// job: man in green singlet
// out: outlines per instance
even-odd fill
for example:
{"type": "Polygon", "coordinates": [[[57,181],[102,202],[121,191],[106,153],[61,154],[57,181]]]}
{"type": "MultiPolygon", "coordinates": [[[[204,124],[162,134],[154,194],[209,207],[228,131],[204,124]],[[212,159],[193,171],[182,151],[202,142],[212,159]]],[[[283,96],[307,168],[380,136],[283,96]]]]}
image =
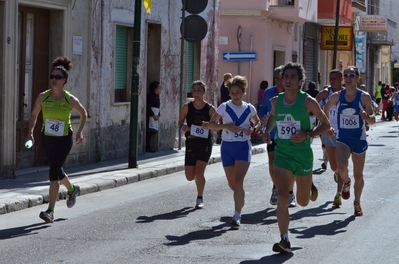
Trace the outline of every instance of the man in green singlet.
{"type": "Polygon", "coordinates": [[[288,230],[290,218],[288,209],[289,193],[292,189],[295,181],[297,188],[297,203],[302,206],[307,206],[310,200],[315,201],[317,198],[317,189],[312,182],[313,154],[311,147],[311,138],[315,137],[330,129],[330,124],[326,116],[315,99],[301,90],[303,84],[305,80],[305,70],[301,64],[289,62],[285,65],[282,72],[282,80],[285,91],[277,96],[271,99],[272,111],[267,123],[267,126],[264,137],[268,143],[270,140],[270,131],[277,125],[276,142],[274,164],[275,183],[279,195],[276,213],[281,237],[281,241],[273,245],[273,251],[283,253],[291,253],[291,248],[288,236],[288,230]],[[314,127],[316,118],[319,120],[318,125],[314,127]]]}

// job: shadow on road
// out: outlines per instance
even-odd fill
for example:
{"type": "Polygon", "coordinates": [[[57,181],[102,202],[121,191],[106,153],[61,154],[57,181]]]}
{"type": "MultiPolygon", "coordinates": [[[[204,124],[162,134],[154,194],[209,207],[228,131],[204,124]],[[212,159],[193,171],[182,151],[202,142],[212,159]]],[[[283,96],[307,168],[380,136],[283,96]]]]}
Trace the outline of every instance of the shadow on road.
{"type": "Polygon", "coordinates": [[[230,230],[237,230],[235,229],[228,229],[229,225],[225,222],[230,220],[230,218],[229,217],[227,221],[227,217],[222,217],[221,222],[223,222],[218,225],[214,226],[210,229],[206,229],[194,231],[181,236],[176,236],[168,235],[164,236],[171,242],[165,243],[164,244],[164,245],[169,246],[179,246],[188,244],[192,241],[199,240],[205,240],[214,238],[220,236],[230,230]]]}
{"type": "Polygon", "coordinates": [[[38,224],[34,224],[26,226],[12,228],[1,230],[0,231],[0,240],[2,240],[20,237],[22,236],[33,235],[38,233],[36,231],[50,227],[51,224],[41,223],[36,223],[38,224]]]}
{"type": "Polygon", "coordinates": [[[187,216],[190,213],[196,211],[196,209],[191,207],[186,207],[181,209],[170,212],[163,214],[156,215],[152,216],[140,216],[136,219],[136,223],[148,223],[153,222],[157,220],[172,220],[183,217],[187,216]]]}
{"type": "MultiPolygon", "coordinates": [[[[295,255],[292,253],[288,253],[290,254],[275,254],[268,256],[262,257],[261,259],[257,260],[246,260],[239,263],[241,264],[265,264],[267,263],[280,264],[284,263],[293,257],[295,255]]],[[[290,249],[293,251],[296,249],[292,248],[290,249]]]]}

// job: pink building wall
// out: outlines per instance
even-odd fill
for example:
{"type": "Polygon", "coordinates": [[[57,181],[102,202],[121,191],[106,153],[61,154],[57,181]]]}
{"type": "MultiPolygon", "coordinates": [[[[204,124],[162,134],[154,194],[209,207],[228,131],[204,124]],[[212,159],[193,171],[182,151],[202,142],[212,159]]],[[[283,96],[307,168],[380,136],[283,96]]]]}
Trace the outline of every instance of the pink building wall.
{"type": "MultiPolygon", "coordinates": [[[[224,73],[229,72],[234,75],[238,74],[246,76],[249,81],[249,89],[244,100],[253,104],[257,104],[257,94],[260,82],[266,79],[269,83],[269,87],[273,85],[272,75],[274,67],[274,50],[282,51],[285,55],[284,62],[291,61],[293,51],[297,52],[299,61],[300,56],[299,33],[298,34],[298,40],[294,42],[294,23],[290,22],[280,21],[265,16],[261,17],[247,16],[228,16],[222,15],[221,18],[219,36],[220,36],[219,47],[219,70],[218,74],[219,86],[223,80],[224,73]],[[223,61],[222,56],[223,52],[232,51],[238,51],[237,30],[240,25],[242,29],[242,36],[241,51],[253,51],[257,52],[257,60],[252,62],[246,61],[240,62],[240,72],[238,72],[238,62],[227,61],[223,61]],[[228,44],[224,46],[226,40],[228,40],[228,44]]],[[[232,0],[228,2],[234,2],[237,0],[232,0]]]]}

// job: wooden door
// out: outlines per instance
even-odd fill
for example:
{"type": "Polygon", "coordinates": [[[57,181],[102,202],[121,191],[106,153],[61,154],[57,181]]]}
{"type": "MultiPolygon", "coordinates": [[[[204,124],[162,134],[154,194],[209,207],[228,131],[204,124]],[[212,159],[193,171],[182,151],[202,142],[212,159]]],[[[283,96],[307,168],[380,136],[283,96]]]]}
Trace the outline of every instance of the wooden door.
{"type": "Polygon", "coordinates": [[[49,74],[49,24],[50,10],[19,6],[18,33],[19,48],[18,53],[18,84],[16,108],[16,169],[44,165],[46,164],[45,157],[43,149],[41,145],[41,136],[40,131],[42,123],[41,113],[39,116],[34,133],[35,141],[35,145],[30,149],[24,148],[24,143],[28,130],[28,124],[31,111],[36,98],[40,92],[48,89],[49,82],[48,78],[49,74]]]}

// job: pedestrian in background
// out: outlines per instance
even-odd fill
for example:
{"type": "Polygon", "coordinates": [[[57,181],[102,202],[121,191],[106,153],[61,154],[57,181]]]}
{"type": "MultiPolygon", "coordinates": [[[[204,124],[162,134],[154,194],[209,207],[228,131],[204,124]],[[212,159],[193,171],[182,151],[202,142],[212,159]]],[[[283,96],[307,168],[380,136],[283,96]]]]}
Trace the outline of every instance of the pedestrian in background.
{"type": "Polygon", "coordinates": [[[59,183],[63,184],[67,190],[67,199],[66,203],[68,208],[73,207],[76,202],[76,198],[80,193],[80,189],[78,185],[73,185],[70,181],[68,176],[63,169],[63,165],[73,145],[73,131],[70,116],[73,108],[80,114],[80,123],[75,138],[76,145],[83,143],[83,135],[82,131],[87,119],[87,112],[80,102],[79,99],[63,88],[67,81],[72,65],[70,58],[64,57],[57,57],[52,63],[52,69],[50,77],[51,84],[51,88],[39,94],[35,102],[29,121],[28,135],[25,140],[35,142],[33,134],[39,113],[42,112],[43,122],[41,130],[42,134],[42,143],[45,153],[47,161],[50,167],[49,174],[50,185],[49,192],[49,201],[48,210],[40,212],[39,217],[48,223],[54,223],[54,210],[59,190],[59,183]]]}
{"type": "MultiPolygon", "coordinates": [[[[358,68],[354,66],[349,66],[344,71],[344,80],[347,88],[333,94],[324,109],[327,116],[329,116],[334,105],[337,105],[337,112],[338,130],[336,138],[336,157],[339,175],[344,182],[342,190],[342,197],[345,201],[350,198],[350,191],[351,181],[348,170],[348,161],[350,156],[352,156],[353,168],[353,176],[355,180],[354,187],[354,215],[359,217],[363,215],[360,199],[364,185],[363,171],[365,162],[366,152],[368,148],[366,129],[365,122],[371,125],[375,123],[375,117],[372,106],[372,101],[369,94],[357,88],[357,83],[360,77],[358,68]]],[[[331,136],[333,132],[329,131],[327,135],[331,136]]]]}
{"type": "Polygon", "coordinates": [[[221,104],[217,109],[210,122],[204,122],[205,127],[216,131],[223,129],[222,133],[221,156],[222,162],[228,183],[233,192],[235,211],[230,224],[234,228],[239,227],[241,223],[241,212],[244,205],[245,198],[244,179],[248,170],[251,160],[252,153],[251,134],[260,127],[260,121],[257,115],[255,107],[251,104],[242,100],[248,87],[248,80],[243,76],[237,75],[226,82],[231,98],[231,100],[221,104]],[[220,119],[224,120],[222,124],[218,123],[220,119]],[[251,127],[251,121],[255,125],[251,127]]]}
{"type": "Polygon", "coordinates": [[[377,108],[376,115],[379,115],[380,113],[380,105],[382,98],[381,89],[386,85],[381,83],[383,82],[381,81],[379,81],[378,84],[375,89],[375,101],[377,105],[377,108]]]}
{"type": "Polygon", "coordinates": [[[319,92],[317,88],[317,84],[313,81],[310,81],[308,85],[308,89],[305,91],[314,98],[316,98],[316,97],[319,92]]]}
{"type": "Polygon", "coordinates": [[[257,101],[258,99],[257,106],[258,112],[260,107],[260,106],[262,103],[265,97],[265,90],[266,90],[268,86],[268,82],[265,80],[263,80],[260,84],[260,86],[258,92],[257,101]]]}
{"type": "Polygon", "coordinates": [[[389,84],[385,84],[381,91],[382,100],[382,109],[381,120],[387,120],[386,113],[388,105],[388,99],[390,98],[391,94],[391,90],[389,84]]]}
{"type": "Polygon", "coordinates": [[[396,121],[399,121],[399,84],[397,83],[395,83],[395,90],[391,97],[391,101],[393,102],[394,108],[394,117],[396,121]]]}
{"type": "Polygon", "coordinates": [[[267,143],[271,143],[270,131],[277,125],[277,132],[274,163],[274,171],[278,196],[278,201],[276,213],[280,234],[281,242],[273,244],[273,251],[283,253],[287,253],[291,252],[291,246],[288,234],[290,218],[288,209],[289,193],[295,182],[297,186],[297,203],[303,206],[307,206],[310,200],[315,201],[317,198],[317,189],[313,184],[312,180],[313,164],[313,154],[311,146],[311,138],[319,135],[329,129],[330,124],[326,116],[315,99],[301,90],[305,79],[305,70],[301,64],[289,62],[285,65],[282,72],[282,80],[284,87],[284,91],[271,100],[272,109],[268,121],[264,138],[267,143]],[[319,119],[319,125],[314,128],[315,118],[319,119]]]}
{"type": "Polygon", "coordinates": [[[151,146],[151,140],[152,136],[157,134],[159,129],[160,106],[160,100],[159,96],[161,91],[161,87],[159,81],[152,81],[149,86],[149,92],[147,96],[147,118],[146,141],[146,152],[156,152],[151,146]]]}
{"type": "Polygon", "coordinates": [[[202,127],[202,123],[210,121],[215,112],[215,107],[203,100],[206,92],[206,84],[199,80],[192,83],[192,88],[193,100],[183,105],[177,126],[185,133],[186,140],[185,161],[185,176],[188,181],[193,181],[194,179],[197,189],[197,196],[195,208],[200,209],[204,207],[203,196],[206,180],[204,175],[207,164],[212,153],[212,148],[213,144],[212,139],[212,133],[206,128],[202,127]]]}
{"type": "MultiPolygon", "coordinates": [[[[225,73],[223,77],[223,81],[221,86],[220,89],[220,100],[221,98],[220,104],[221,104],[230,100],[231,98],[230,96],[228,87],[226,85],[227,80],[228,80],[233,77],[231,73],[225,73]]],[[[221,143],[222,137],[221,139],[222,130],[221,130],[217,132],[217,136],[216,143],[219,144],[221,143]]],[[[222,120],[219,121],[222,122],[222,120]]]]}

